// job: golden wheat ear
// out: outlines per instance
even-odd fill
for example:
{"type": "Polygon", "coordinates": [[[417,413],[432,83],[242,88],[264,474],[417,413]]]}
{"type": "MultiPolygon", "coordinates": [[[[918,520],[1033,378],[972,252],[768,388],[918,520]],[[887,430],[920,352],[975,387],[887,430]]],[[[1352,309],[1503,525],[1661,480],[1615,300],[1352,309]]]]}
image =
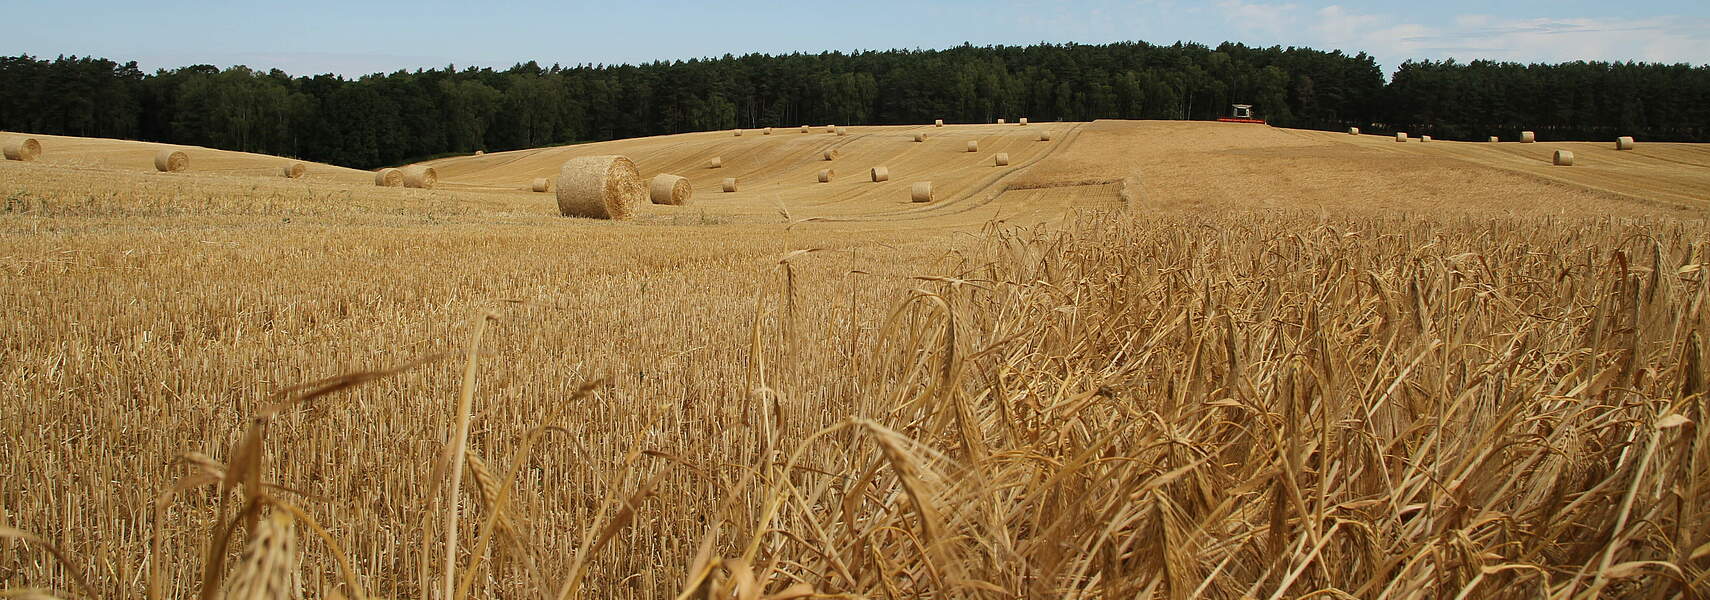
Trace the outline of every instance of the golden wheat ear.
{"type": "Polygon", "coordinates": [[[298,575],[299,550],[296,535],[295,521],[289,512],[275,508],[266,518],[259,521],[227,585],[224,599],[229,600],[294,600],[302,598],[298,575]]]}

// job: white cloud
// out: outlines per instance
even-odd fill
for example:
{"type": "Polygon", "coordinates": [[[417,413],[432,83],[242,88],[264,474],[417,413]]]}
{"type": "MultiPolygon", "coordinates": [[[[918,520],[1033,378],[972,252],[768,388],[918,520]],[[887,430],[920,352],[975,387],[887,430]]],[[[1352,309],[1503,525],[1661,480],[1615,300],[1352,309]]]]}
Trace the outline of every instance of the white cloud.
{"type": "Polygon", "coordinates": [[[1263,34],[1275,37],[1284,35],[1296,21],[1295,14],[1299,7],[1292,3],[1243,2],[1238,0],[1224,0],[1217,5],[1221,13],[1227,21],[1246,34],[1263,34]]]}

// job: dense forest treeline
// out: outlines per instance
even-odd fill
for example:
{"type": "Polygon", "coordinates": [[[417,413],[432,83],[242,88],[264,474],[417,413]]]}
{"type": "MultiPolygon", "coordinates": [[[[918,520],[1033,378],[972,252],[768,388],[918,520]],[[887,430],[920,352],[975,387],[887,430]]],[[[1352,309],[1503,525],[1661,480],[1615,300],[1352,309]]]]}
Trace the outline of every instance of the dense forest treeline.
{"type": "Polygon", "coordinates": [[[948,49],[739,56],[630,65],[540,66],[532,61],[503,70],[452,67],[349,78],[199,65],[145,74],[135,64],[87,57],[0,57],[0,130],[136,139],[275,154],[362,168],[394,164],[422,156],[717,129],[814,124],[894,124],[931,122],[989,122],[996,118],[1028,116],[1034,120],[1147,119],[1208,119],[1224,115],[1230,103],[1247,103],[1277,126],[1328,129],[1357,125],[1375,133],[1399,129],[1449,139],[1476,139],[1530,129],[1557,139],[1601,139],[1630,134],[1647,140],[1710,141],[1710,66],[1583,62],[1552,64],[1408,62],[1387,82],[1372,56],[1297,48],[1132,43],[962,47],[948,49]]]}

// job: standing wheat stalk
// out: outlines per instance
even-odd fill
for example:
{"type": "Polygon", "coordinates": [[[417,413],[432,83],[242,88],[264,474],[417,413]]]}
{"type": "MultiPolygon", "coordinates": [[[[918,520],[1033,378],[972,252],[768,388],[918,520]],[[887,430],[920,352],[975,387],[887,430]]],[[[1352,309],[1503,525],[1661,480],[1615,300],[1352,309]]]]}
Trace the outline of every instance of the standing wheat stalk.
{"type": "Polygon", "coordinates": [[[498,316],[491,312],[484,312],[476,323],[468,348],[466,367],[456,415],[454,435],[448,441],[452,445],[451,460],[451,479],[448,487],[444,537],[444,552],[442,582],[442,599],[449,600],[453,599],[459,493],[466,450],[470,416],[475,385],[475,377],[481,339],[488,322],[498,316]]]}

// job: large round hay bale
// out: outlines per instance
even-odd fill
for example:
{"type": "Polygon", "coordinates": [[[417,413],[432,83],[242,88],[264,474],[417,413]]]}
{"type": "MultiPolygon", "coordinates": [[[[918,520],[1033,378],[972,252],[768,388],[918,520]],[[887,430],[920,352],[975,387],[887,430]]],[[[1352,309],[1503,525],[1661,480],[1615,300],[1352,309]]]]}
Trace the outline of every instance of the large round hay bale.
{"type": "Polygon", "coordinates": [[[922,142],[926,141],[927,137],[926,133],[915,133],[913,142],[922,142]]]}
{"type": "Polygon", "coordinates": [[[807,125],[804,125],[800,126],[800,132],[805,134],[806,133],[810,133],[810,127],[807,125]]]}
{"type": "Polygon", "coordinates": [[[1622,136],[1617,138],[1616,143],[1616,149],[1621,151],[1632,150],[1636,147],[1636,143],[1633,137],[1629,136],[1622,136]]]}
{"type": "Polygon", "coordinates": [[[547,177],[540,177],[533,180],[530,187],[531,191],[538,193],[543,193],[552,191],[552,179],[547,177]]]}
{"type": "Polygon", "coordinates": [[[403,169],[404,186],[409,188],[432,189],[438,185],[437,170],[432,167],[422,166],[411,166],[403,169]]]}
{"type": "Polygon", "coordinates": [[[709,160],[708,164],[708,168],[715,169],[722,168],[723,163],[721,157],[714,157],[709,160]]]}
{"type": "Polygon", "coordinates": [[[839,136],[847,136],[848,134],[846,128],[840,126],[836,128],[835,133],[839,136]]]}
{"type": "Polygon", "coordinates": [[[1488,143],[1498,143],[1500,142],[1500,138],[1496,136],[1489,136],[1488,141],[1488,143]]]}
{"type": "Polygon", "coordinates": [[[1521,131],[1521,143],[1536,143],[1536,134],[1532,131],[1521,131]]]}
{"type": "Polygon", "coordinates": [[[971,140],[966,143],[966,151],[971,153],[978,152],[978,140],[971,140]]]}
{"type": "Polygon", "coordinates": [[[306,173],[306,167],[303,163],[295,162],[282,166],[282,177],[293,179],[303,177],[306,173]]]}
{"type": "Polygon", "coordinates": [[[484,150],[477,150],[474,152],[474,156],[481,156],[485,155],[484,150]]]}
{"type": "Polygon", "coordinates": [[[1347,130],[1349,135],[1359,135],[1361,130],[1357,127],[1351,127],[1347,130]]]}
{"type": "Polygon", "coordinates": [[[724,178],[721,185],[723,192],[730,193],[739,191],[738,181],[737,178],[724,178]]]}
{"type": "Polygon", "coordinates": [[[833,134],[837,133],[838,126],[834,125],[829,125],[825,126],[825,132],[829,134],[833,134]]]}
{"type": "Polygon", "coordinates": [[[917,203],[927,203],[933,200],[932,182],[914,182],[911,187],[911,201],[917,203]]]}
{"type": "Polygon", "coordinates": [[[994,166],[1006,166],[1010,164],[1009,155],[1006,153],[998,153],[994,155],[994,166]]]}
{"type": "Polygon", "coordinates": [[[692,184],[684,177],[671,174],[659,174],[652,179],[649,188],[649,196],[652,203],[657,204],[679,206],[689,204],[692,197],[692,184]]]}
{"type": "Polygon", "coordinates": [[[1006,124],[1006,121],[1007,122],[1005,118],[998,118],[996,122],[998,124],[1006,124]]]}
{"type": "Polygon", "coordinates": [[[1397,142],[1406,142],[1408,138],[1408,134],[1404,132],[1398,132],[1394,135],[1397,142]]]}
{"type": "Polygon", "coordinates": [[[3,147],[4,159],[18,161],[35,161],[42,152],[41,144],[35,138],[14,138],[6,141],[3,147]]]}
{"type": "Polygon", "coordinates": [[[375,185],[383,187],[399,187],[403,185],[404,180],[404,176],[401,170],[394,168],[385,168],[376,172],[375,179],[375,185]]]}
{"type": "Polygon", "coordinates": [[[870,169],[870,177],[873,182],[881,182],[889,180],[889,172],[887,167],[881,166],[877,166],[870,169]]]}
{"type": "Polygon", "coordinates": [[[934,123],[935,127],[943,127],[944,125],[944,120],[942,119],[936,119],[934,123]]]}
{"type": "Polygon", "coordinates": [[[647,201],[647,188],[634,163],[626,157],[618,155],[598,155],[571,159],[561,166],[557,181],[557,201],[561,215],[568,216],[621,220],[630,218],[640,205],[647,201]]]}
{"type": "Polygon", "coordinates": [[[767,127],[762,130],[763,135],[768,135],[766,136],[772,135],[772,127],[767,127]]]}
{"type": "Polygon", "coordinates": [[[1029,119],[1024,117],[1018,120],[1018,124],[1021,126],[1025,126],[1029,124],[1029,119]]]}
{"type": "Polygon", "coordinates": [[[1051,141],[1051,134],[1047,131],[1041,131],[1038,137],[1039,141],[1046,142],[1051,141]]]}
{"type": "Polygon", "coordinates": [[[157,170],[163,172],[179,172],[188,169],[188,156],[182,151],[170,149],[161,149],[157,153],[154,159],[154,165],[157,170]]]}
{"type": "Polygon", "coordinates": [[[831,161],[835,159],[840,155],[840,151],[836,149],[828,149],[822,152],[822,157],[824,161],[831,161]]]}
{"type": "Polygon", "coordinates": [[[1420,142],[1423,143],[1432,142],[1432,136],[1428,135],[1421,135],[1420,138],[1420,142]]]}
{"type": "Polygon", "coordinates": [[[1574,155],[1571,151],[1561,150],[1555,150],[1553,158],[1553,164],[1557,166],[1573,166],[1575,161],[1574,155]]]}
{"type": "Polygon", "coordinates": [[[823,169],[818,171],[817,178],[820,183],[829,183],[835,176],[835,169],[823,169]]]}
{"type": "Polygon", "coordinates": [[[734,136],[739,137],[743,135],[743,131],[740,129],[735,129],[734,132],[734,136]]]}

